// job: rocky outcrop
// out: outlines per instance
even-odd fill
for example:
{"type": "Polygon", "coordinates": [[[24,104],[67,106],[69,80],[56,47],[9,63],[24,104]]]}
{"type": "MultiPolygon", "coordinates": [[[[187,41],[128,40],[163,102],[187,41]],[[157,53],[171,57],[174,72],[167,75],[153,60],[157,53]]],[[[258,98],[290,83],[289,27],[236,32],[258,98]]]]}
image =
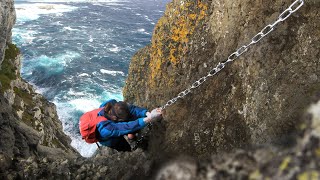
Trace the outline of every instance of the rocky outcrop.
{"type": "Polygon", "coordinates": [[[0,32],[0,91],[0,132],[1,136],[0,141],[0,170],[1,178],[3,174],[8,169],[16,168],[23,159],[45,157],[54,159],[69,158],[74,158],[80,155],[70,146],[71,139],[64,134],[62,130],[62,125],[58,118],[55,105],[49,102],[41,95],[36,93],[32,86],[23,80],[20,76],[20,69],[21,63],[19,50],[15,45],[11,44],[11,31],[12,27],[15,22],[15,14],[13,1],[7,0],[0,2],[0,21],[1,25],[0,32]]]}
{"type": "MultiPolygon", "coordinates": [[[[306,112],[314,94],[319,91],[319,63],[320,25],[318,11],[320,4],[317,0],[309,0],[302,8],[283,23],[269,36],[265,38],[234,62],[183,99],[165,109],[164,120],[153,125],[148,148],[145,152],[140,149],[130,153],[120,153],[108,148],[100,148],[92,158],[82,158],[70,145],[70,138],[64,134],[54,105],[35,92],[33,88],[20,77],[20,61],[18,48],[11,43],[11,29],[15,18],[12,0],[0,1],[0,56],[1,60],[0,81],[0,179],[270,179],[318,179],[320,167],[320,129],[319,124],[320,96],[315,96],[311,107],[306,112]],[[177,159],[169,162],[168,158],[177,159]]],[[[167,7],[165,14],[159,21],[155,29],[151,44],[137,52],[130,65],[130,73],[124,90],[125,100],[150,108],[162,105],[204,75],[236,49],[244,44],[267,24],[273,22],[282,10],[293,2],[289,0],[278,2],[227,1],[208,1],[174,0],[167,7]]]]}
{"type": "MultiPolygon", "coordinates": [[[[11,107],[8,109],[13,117],[8,119],[4,117],[0,120],[4,123],[10,119],[11,124],[9,129],[2,133],[7,133],[12,137],[6,140],[11,142],[13,137],[14,146],[1,146],[2,150],[8,148],[12,150],[11,151],[17,147],[22,151],[26,151],[26,153],[17,152],[18,155],[26,154],[22,157],[28,157],[35,154],[31,148],[36,148],[35,150],[41,151],[43,146],[50,148],[57,148],[62,149],[64,153],[74,156],[78,153],[70,146],[71,139],[64,134],[62,130],[62,125],[58,118],[55,105],[49,102],[41,95],[36,93],[32,86],[20,78],[20,59],[19,50],[13,45],[7,42],[7,47],[5,51],[5,57],[2,64],[2,68],[0,71],[0,81],[2,86],[0,90],[4,98],[2,101],[2,107],[11,107]],[[23,148],[19,148],[20,144],[25,144],[23,148]],[[12,132],[8,132],[10,128],[12,132]]],[[[17,155],[14,153],[9,153],[13,156],[17,155]]]]}
{"type": "Polygon", "coordinates": [[[318,96],[318,101],[316,101],[311,105],[302,119],[304,123],[302,123],[300,127],[301,133],[299,136],[297,145],[285,149],[273,146],[266,146],[248,150],[238,149],[228,153],[222,153],[212,156],[209,160],[196,162],[197,161],[184,158],[173,161],[164,166],[155,177],[158,179],[169,179],[173,180],[182,179],[186,180],[197,179],[201,180],[210,179],[248,179],[252,180],[265,179],[278,179],[287,180],[291,179],[308,180],[316,180],[320,178],[320,118],[319,114],[320,110],[320,101],[318,96]]]}
{"type": "MultiPolygon", "coordinates": [[[[319,90],[319,72],[320,20],[318,13],[320,6],[319,0],[305,1],[305,5],[291,16],[284,22],[280,23],[273,32],[251,48],[234,62],[230,64],[214,77],[210,78],[198,88],[194,90],[183,99],[179,100],[165,110],[164,121],[154,125],[149,148],[154,153],[162,152],[168,156],[174,156],[182,153],[198,157],[204,157],[217,152],[255,145],[278,144],[287,146],[292,143],[303,113],[310,101],[310,97],[319,90]]],[[[267,25],[272,23],[278,18],[279,14],[291,4],[292,0],[269,2],[253,2],[249,0],[240,1],[209,1],[173,0],[167,7],[164,16],[160,19],[155,28],[151,44],[138,52],[133,58],[130,67],[129,74],[124,91],[124,96],[127,101],[151,108],[163,105],[170,99],[175,97],[197,80],[205,75],[220,62],[226,60],[228,56],[238,48],[250,42],[252,37],[267,25]]]]}
{"type": "Polygon", "coordinates": [[[4,57],[4,52],[6,45],[7,42],[11,42],[11,32],[12,28],[15,23],[16,17],[14,6],[14,1],[10,0],[2,0],[0,3],[0,25],[1,23],[0,30],[0,64],[1,64],[4,57]]]}

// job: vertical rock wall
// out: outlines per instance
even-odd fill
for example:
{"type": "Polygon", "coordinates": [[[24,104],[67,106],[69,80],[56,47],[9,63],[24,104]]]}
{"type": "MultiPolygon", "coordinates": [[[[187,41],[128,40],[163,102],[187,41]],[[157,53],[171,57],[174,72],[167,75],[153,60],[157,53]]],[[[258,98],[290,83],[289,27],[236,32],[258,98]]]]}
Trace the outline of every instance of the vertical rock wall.
{"type": "MultiPolygon", "coordinates": [[[[202,85],[184,98],[166,109],[164,120],[154,126],[150,142],[151,151],[158,151],[160,146],[162,152],[173,155],[183,153],[198,156],[205,156],[221,150],[226,150],[249,145],[260,145],[272,143],[288,144],[299,123],[300,118],[312,95],[320,89],[319,53],[320,41],[320,19],[319,14],[320,2],[316,0],[305,1],[305,5],[277,27],[274,31],[214,77],[209,79],[202,85]]],[[[160,19],[155,28],[151,44],[140,51],[133,57],[130,67],[129,74],[124,91],[124,96],[127,101],[151,108],[163,105],[169,100],[188,87],[195,81],[203,76],[220,62],[226,60],[228,56],[238,48],[250,42],[252,37],[267,25],[274,22],[282,11],[289,7],[293,0],[273,1],[254,1],[250,0],[224,1],[220,0],[214,1],[205,0],[201,1],[181,0],[175,0],[168,5],[164,16],[160,19]]]]}
{"type": "Polygon", "coordinates": [[[15,23],[16,17],[14,6],[14,1],[12,0],[1,0],[0,3],[0,25],[1,23],[0,30],[0,64],[1,64],[4,57],[4,52],[6,47],[6,43],[9,42],[11,42],[11,32],[12,28],[15,23]]]}

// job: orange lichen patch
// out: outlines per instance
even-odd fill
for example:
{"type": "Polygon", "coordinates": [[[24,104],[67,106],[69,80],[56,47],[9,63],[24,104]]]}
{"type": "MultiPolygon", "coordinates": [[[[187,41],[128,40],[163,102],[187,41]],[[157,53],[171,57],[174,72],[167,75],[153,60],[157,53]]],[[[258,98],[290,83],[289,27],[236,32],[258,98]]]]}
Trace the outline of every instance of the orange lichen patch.
{"type": "MultiPolygon", "coordinates": [[[[208,6],[204,3],[187,0],[182,2],[173,2],[168,4],[164,15],[158,22],[155,28],[151,43],[152,43],[150,53],[151,60],[150,63],[150,83],[153,82],[155,83],[155,78],[159,77],[162,65],[168,61],[170,61],[174,68],[179,63],[182,56],[187,52],[190,40],[190,39],[196,30],[196,27],[201,26],[201,21],[203,21],[207,14],[208,6]]],[[[162,79],[166,79],[168,83],[170,81],[166,77],[162,77],[162,79]]]]}
{"type": "MultiPolygon", "coordinates": [[[[176,43],[180,43],[184,46],[188,46],[189,38],[194,32],[196,28],[200,21],[204,19],[207,14],[206,11],[207,13],[208,8],[204,3],[200,2],[194,3],[196,2],[187,2],[182,5],[181,4],[179,8],[176,12],[180,12],[180,16],[174,17],[172,18],[174,18],[176,22],[172,28],[172,32],[170,36],[172,40],[176,43]]],[[[172,53],[173,50],[170,50],[170,58],[169,58],[174,65],[178,63],[179,61],[179,57],[173,57],[171,56],[175,53],[172,53]]],[[[186,49],[181,47],[182,48],[176,49],[173,51],[178,51],[174,54],[180,55],[183,54],[183,49],[186,49]]]]}
{"type": "Polygon", "coordinates": [[[208,8],[204,3],[200,2],[198,2],[198,6],[200,9],[199,18],[197,19],[202,19],[207,15],[206,11],[207,13],[208,8]]]}
{"type": "Polygon", "coordinates": [[[180,17],[177,23],[177,26],[174,26],[172,30],[172,37],[170,38],[176,42],[187,43],[188,41],[187,35],[190,33],[192,33],[190,30],[191,27],[189,23],[185,23],[187,22],[183,19],[185,17],[180,17]]]}
{"type": "Polygon", "coordinates": [[[197,16],[196,14],[189,14],[188,16],[191,20],[195,20],[197,16]]]}
{"type": "Polygon", "coordinates": [[[174,55],[176,51],[176,49],[175,48],[171,48],[170,51],[170,58],[169,58],[171,62],[176,63],[177,60],[175,56],[174,55]]]}

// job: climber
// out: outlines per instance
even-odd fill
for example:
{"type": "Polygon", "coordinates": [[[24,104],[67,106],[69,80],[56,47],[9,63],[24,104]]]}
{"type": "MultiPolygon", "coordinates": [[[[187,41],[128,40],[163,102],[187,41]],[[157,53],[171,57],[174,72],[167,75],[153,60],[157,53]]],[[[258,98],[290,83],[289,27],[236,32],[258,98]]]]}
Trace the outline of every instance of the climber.
{"type": "Polygon", "coordinates": [[[101,104],[99,109],[94,110],[86,113],[80,118],[79,126],[81,135],[86,142],[91,143],[99,142],[99,144],[115,149],[118,151],[131,151],[131,147],[127,141],[124,136],[126,135],[129,139],[134,139],[137,131],[143,128],[149,123],[154,122],[162,118],[162,112],[160,108],[156,108],[150,112],[147,111],[147,109],[135,106],[121,101],[117,102],[114,98],[101,104]]]}

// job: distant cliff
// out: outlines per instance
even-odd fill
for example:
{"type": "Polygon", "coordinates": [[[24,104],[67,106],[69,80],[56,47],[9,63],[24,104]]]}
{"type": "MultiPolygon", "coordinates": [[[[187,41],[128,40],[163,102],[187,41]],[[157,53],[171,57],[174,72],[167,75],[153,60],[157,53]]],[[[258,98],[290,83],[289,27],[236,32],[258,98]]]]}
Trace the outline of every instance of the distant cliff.
{"type": "MultiPolygon", "coordinates": [[[[210,78],[198,88],[166,109],[163,122],[155,125],[151,139],[151,151],[160,151],[170,155],[185,154],[200,157],[206,156],[216,152],[254,145],[263,145],[271,143],[285,145],[292,144],[297,127],[301,122],[301,116],[310,102],[311,96],[320,90],[319,52],[320,42],[320,25],[319,10],[320,2],[316,0],[305,1],[305,5],[277,27],[271,34],[252,47],[234,62],[230,64],[214,77],[210,78]]],[[[281,1],[253,2],[249,0],[225,1],[205,1],[174,0],[167,7],[164,16],[160,19],[155,28],[151,44],[138,52],[133,58],[130,67],[129,74],[124,91],[124,96],[127,101],[152,108],[163,105],[169,100],[175,97],[201,77],[205,75],[220,62],[225,61],[229,55],[243,45],[248,44],[253,36],[263,29],[266,25],[274,23],[282,11],[295,1],[289,0],[281,1]]]]}

